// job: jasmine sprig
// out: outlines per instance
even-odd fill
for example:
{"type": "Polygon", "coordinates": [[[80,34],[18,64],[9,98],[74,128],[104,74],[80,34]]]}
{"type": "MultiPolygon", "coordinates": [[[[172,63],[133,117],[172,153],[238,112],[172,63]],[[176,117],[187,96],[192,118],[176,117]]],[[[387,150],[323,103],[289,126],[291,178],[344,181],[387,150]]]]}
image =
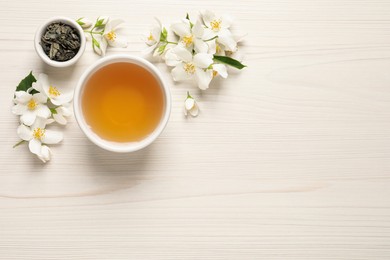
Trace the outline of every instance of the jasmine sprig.
{"type": "Polygon", "coordinates": [[[20,124],[17,129],[17,133],[21,140],[14,145],[14,148],[20,145],[28,142],[30,151],[38,156],[38,158],[44,162],[51,160],[51,152],[47,144],[56,144],[64,138],[62,132],[54,131],[46,128],[46,125],[55,122],[64,125],[67,123],[66,117],[71,116],[71,112],[68,108],[70,102],[73,96],[72,92],[66,93],[50,84],[46,74],[40,74],[37,80],[31,71],[19,84],[16,88],[14,96],[14,105],[11,111],[16,115],[20,116],[20,124]]]}
{"type": "Polygon", "coordinates": [[[168,41],[168,30],[160,24],[162,23],[157,19],[158,25],[151,30],[145,41],[148,46],[147,52],[153,52],[154,56],[162,56],[168,66],[172,66],[172,76],[175,81],[180,81],[189,79],[195,81],[200,89],[204,90],[208,88],[213,79],[219,76],[226,79],[228,75],[226,65],[240,70],[246,67],[241,61],[238,49],[238,42],[237,37],[233,36],[230,30],[232,19],[228,16],[218,16],[210,11],[204,11],[201,15],[195,22],[191,21],[190,16],[188,12],[182,21],[175,23],[170,26],[171,31],[179,38],[178,41],[168,41]]]}
{"type": "Polygon", "coordinates": [[[105,55],[108,46],[115,47],[120,47],[124,48],[127,47],[127,40],[122,36],[118,34],[117,29],[125,22],[120,19],[111,19],[107,16],[101,16],[96,19],[95,23],[90,22],[88,23],[85,18],[80,18],[76,20],[84,29],[84,33],[87,33],[91,39],[92,47],[96,54],[101,55],[101,56],[105,55]]]}

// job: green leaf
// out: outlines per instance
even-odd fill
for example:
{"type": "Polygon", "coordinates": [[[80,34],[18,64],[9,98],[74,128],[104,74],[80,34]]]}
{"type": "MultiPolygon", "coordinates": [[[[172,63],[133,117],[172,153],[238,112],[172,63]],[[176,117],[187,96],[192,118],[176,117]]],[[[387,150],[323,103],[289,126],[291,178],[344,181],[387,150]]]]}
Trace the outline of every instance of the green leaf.
{"type": "Polygon", "coordinates": [[[165,41],[167,40],[168,33],[165,27],[163,27],[160,37],[160,41],[164,42],[165,41]]]}
{"type": "Polygon", "coordinates": [[[96,23],[95,23],[94,27],[102,27],[106,25],[104,23],[103,25],[104,19],[104,18],[100,19],[97,19],[96,23]]]}
{"type": "Polygon", "coordinates": [[[234,67],[238,69],[242,69],[247,66],[236,60],[230,57],[224,56],[222,56],[214,55],[214,61],[219,61],[217,62],[223,63],[230,66],[234,67]]]}
{"type": "Polygon", "coordinates": [[[159,45],[158,52],[161,56],[165,50],[165,49],[167,45],[168,44],[165,44],[160,46],[159,45]]]}
{"type": "Polygon", "coordinates": [[[104,20],[102,19],[98,20],[97,21],[95,24],[96,28],[97,27],[102,25],[104,20]]]}
{"type": "MultiPolygon", "coordinates": [[[[27,92],[28,89],[31,88],[33,83],[37,81],[35,77],[33,75],[31,70],[29,74],[23,79],[20,82],[16,88],[16,91],[23,91],[27,92]]],[[[34,89],[33,88],[30,92],[30,94],[31,94],[40,93],[34,89]]]]}
{"type": "Polygon", "coordinates": [[[52,114],[57,114],[56,108],[49,108],[52,114]]]}
{"type": "Polygon", "coordinates": [[[98,46],[96,47],[100,48],[100,44],[93,36],[92,39],[93,45],[98,46]]]}
{"type": "Polygon", "coordinates": [[[82,17],[76,20],[76,22],[81,26],[85,24],[85,23],[81,21],[84,17],[82,17]]]}

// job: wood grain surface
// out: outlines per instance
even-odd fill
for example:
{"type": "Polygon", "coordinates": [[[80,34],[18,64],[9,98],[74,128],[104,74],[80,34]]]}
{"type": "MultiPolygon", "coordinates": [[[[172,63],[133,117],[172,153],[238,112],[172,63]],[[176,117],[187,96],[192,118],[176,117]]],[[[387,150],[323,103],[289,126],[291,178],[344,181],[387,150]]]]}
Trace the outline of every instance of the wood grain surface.
{"type": "Polygon", "coordinates": [[[268,259],[298,260],[309,259],[390,259],[390,0],[280,0],[202,1],[146,0],[142,1],[0,0],[0,125],[0,259],[230,259],[239,260],[268,259]],[[131,42],[127,49],[109,49],[108,54],[125,53],[140,55],[144,45],[140,37],[153,25],[155,15],[167,24],[180,19],[188,12],[194,17],[202,9],[210,9],[220,13],[230,12],[236,19],[234,31],[248,33],[242,48],[248,68],[239,73],[232,72],[228,79],[215,82],[207,91],[201,92],[191,85],[173,82],[165,64],[156,64],[171,87],[173,103],[170,121],[162,136],[151,146],[134,154],[114,154],[99,149],[85,138],[74,119],[65,127],[65,140],[52,148],[53,160],[45,165],[28,152],[27,147],[11,148],[18,140],[16,133],[18,118],[11,113],[13,91],[20,80],[30,71],[47,73],[55,84],[72,89],[85,69],[99,58],[88,45],[83,58],[71,69],[56,69],[44,65],[35,52],[33,42],[35,31],[50,16],[61,15],[73,18],[106,15],[125,19],[127,26],[123,31],[131,42]],[[183,102],[187,89],[198,99],[201,110],[199,117],[186,119],[183,114],[183,102]]]}

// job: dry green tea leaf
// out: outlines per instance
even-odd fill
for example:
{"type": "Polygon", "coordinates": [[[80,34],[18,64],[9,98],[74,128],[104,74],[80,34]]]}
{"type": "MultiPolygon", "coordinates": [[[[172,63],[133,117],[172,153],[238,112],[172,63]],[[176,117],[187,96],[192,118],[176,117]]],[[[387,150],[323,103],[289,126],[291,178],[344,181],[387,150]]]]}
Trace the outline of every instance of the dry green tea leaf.
{"type": "Polygon", "coordinates": [[[66,61],[72,59],[76,55],[80,48],[81,43],[80,36],[75,28],[74,28],[69,25],[60,22],[56,22],[47,26],[45,33],[41,36],[41,45],[44,51],[49,58],[56,61],[66,61]]]}

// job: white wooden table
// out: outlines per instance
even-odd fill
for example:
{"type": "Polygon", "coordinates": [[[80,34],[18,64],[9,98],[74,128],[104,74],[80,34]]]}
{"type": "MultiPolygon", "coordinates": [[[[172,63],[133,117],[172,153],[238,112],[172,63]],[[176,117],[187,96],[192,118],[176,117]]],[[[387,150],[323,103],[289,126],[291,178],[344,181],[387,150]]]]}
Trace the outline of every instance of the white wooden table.
{"type": "Polygon", "coordinates": [[[174,1],[78,1],[74,0],[52,1],[10,1],[0,0],[0,69],[1,73],[0,120],[0,259],[298,259],[390,259],[390,2],[386,0],[318,0],[174,1]],[[139,55],[144,46],[140,37],[154,22],[153,17],[157,16],[167,24],[184,17],[187,11],[194,17],[198,11],[207,8],[221,13],[229,12],[236,17],[236,27],[248,33],[244,48],[248,68],[212,86],[203,93],[186,84],[174,84],[164,64],[158,64],[172,90],[173,105],[170,122],[161,137],[149,148],[133,154],[115,154],[103,151],[89,142],[79,129],[74,119],[66,126],[64,143],[53,147],[53,160],[45,165],[28,152],[27,147],[11,148],[18,140],[16,133],[17,117],[11,114],[13,92],[20,79],[30,71],[47,73],[57,85],[73,88],[82,72],[98,58],[88,45],[82,60],[70,69],[54,69],[43,64],[34,51],[33,39],[36,28],[49,17],[59,15],[71,17],[108,15],[126,20],[128,26],[124,31],[130,43],[127,49],[110,49],[107,54],[124,53],[139,55]],[[182,105],[188,89],[198,98],[201,111],[200,117],[187,119],[183,116],[182,105]]]}

